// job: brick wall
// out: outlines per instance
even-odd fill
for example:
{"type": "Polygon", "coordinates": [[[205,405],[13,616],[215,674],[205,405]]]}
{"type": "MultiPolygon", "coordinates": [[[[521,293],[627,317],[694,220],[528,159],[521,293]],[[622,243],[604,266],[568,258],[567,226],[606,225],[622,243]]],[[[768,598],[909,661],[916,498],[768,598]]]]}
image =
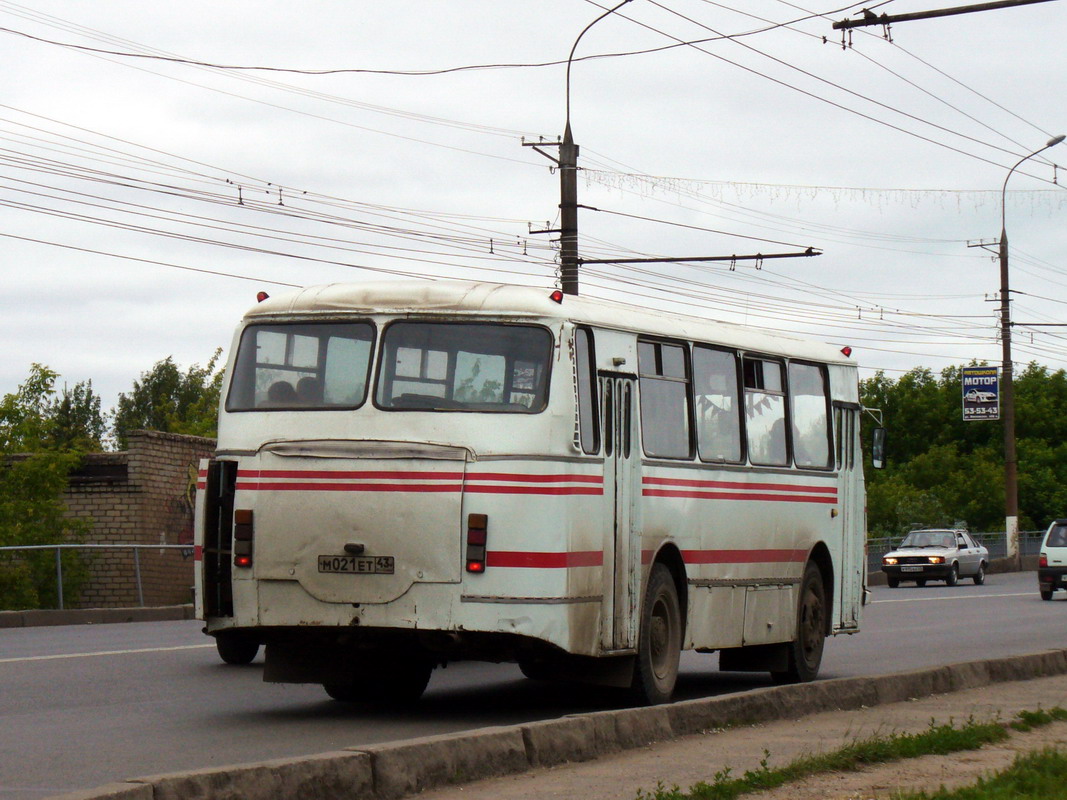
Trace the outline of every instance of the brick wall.
{"type": "MultiPolygon", "coordinates": [[[[144,604],[150,606],[190,602],[193,577],[192,542],[193,508],[198,460],[214,453],[215,439],[147,431],[135,431],[128,435],[128,451],[87,455],[83,466],[71,476],[70,485],[64,497],[70,516],[92,519],[93,527],[86,543],[189,544],[188,550],[139,549],[138,556],[144,604]]],[[[97,549],[90,556],[90,577],[78,598],[64,598],[68,607],[93,608],[138,606],[137,565],[132,550],[97,549]]]]}

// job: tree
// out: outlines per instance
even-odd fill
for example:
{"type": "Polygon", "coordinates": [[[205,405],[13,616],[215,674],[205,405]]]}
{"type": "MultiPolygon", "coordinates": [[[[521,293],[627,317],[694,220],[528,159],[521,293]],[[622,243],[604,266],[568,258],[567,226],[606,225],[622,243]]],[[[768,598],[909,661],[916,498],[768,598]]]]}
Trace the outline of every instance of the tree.
{"type": "MultiPolygon", "coordinates": [[[[874,536],[900,535],[913,523],[937,526],[965,520],[974,531],[1002,530],[1004,521],[1003,427],[995,422],[966,422],[962,421],[960,367],[949,367],[937,379],[929,369],[913,369],[895,381],[880,373],[860,383],[863,406],[880,409],[889,435],[889,466],[884,470],[867,472],[869,533],[874,536]]],[[[1020,528],[1041,529],[1053,518],[1067,515],[1067,375],[1032,363],[1015,378],[1020,528]]]]}
{"type": "MultiPolygon", "coordinates": [[[[0,399],[0,546],[17,546],[53,544],[76,541],[84,535],[90,523],[67,518],[61,496],[67,485],[69,472],[80,462],[81,454],[69,441],[64,448],[57,447],[57,416],[54,409],[63,402],[56,397],[54,386],[58,374],[39,364],[32,364],[28,378],[15,392],[0,399]]],[[[54,551],[22,552],[0,554],[0,608],[33,608],[55,605],[57,598],[54,567],[54,551]]],[[[84,564],[75,554],[64,554],[64,593],[75,595],[85,575],[84,564]]]]}
{"type": "Polygon", "coordinates": [[[103,444],[107,428],[106,420],[101,411],[101,398],[93,391],[92,380],[76,383],[72,389],[65,387],[60,397],[54,399],[46,410],[52,424],[48,444],[52,449],[94,451],[103,449],[103,444]]]}
{"type": "Polygon", "coordinates": [[[114,414],[114,434],[120,449],[127,448],[129,431],[142,429],[212,437],[216,435],[218,407],[223,375],[222,368],[217,366],[222,352],[219,347],[205,366],[194,364],[183,373],[170,357],[157,362],[152,369],[141,374],[129,394],[121,393],[114,414]]]}

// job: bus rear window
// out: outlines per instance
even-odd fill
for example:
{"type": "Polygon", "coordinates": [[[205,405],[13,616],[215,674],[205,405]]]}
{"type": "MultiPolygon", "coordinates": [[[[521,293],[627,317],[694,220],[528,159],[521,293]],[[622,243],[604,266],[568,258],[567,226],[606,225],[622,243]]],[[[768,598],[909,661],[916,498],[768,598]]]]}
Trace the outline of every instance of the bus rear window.
{"type": "Polygon", "coordinates": [[[365,401],[374,330],[370,323],[351,323],[316,323],[248,326],[242,334],[226,406],[227,411],[355,408],[365,401]]]}
{"type": "Polygon", "coordinates": [[[531,413],[542,411],[547,403],[548,376],[552,350],[552,337],[546,329],[532,326],[462,323],[397,321],[384,331],[376,394],[376,404],[386,410],[450,410],[531,413]]]}

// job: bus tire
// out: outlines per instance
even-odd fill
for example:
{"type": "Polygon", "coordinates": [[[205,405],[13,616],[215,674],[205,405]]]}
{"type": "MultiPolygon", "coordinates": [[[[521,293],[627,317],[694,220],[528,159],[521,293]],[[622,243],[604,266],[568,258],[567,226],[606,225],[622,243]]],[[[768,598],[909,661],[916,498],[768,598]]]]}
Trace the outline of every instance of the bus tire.
{"type": "Polygon", "coordinates": [[[677,678],[682,638],[682,625],[677,589],[669,569],[663,563],[656,563],[652,566],[643,603],[639,629],[637,653],[631,689],[634,699],[641,704],[654,705],[668,702],[673,694],[677,678]]]}
{"type": "Polygon", "coordinates": [[[435,665],[432,661],[420,658],[412,658],[394,664],[381,675],[379,685],[382,701],[390,707],[402,707],[412,705],[420,699],[426,688],[435,665]]]}
{"type": "Polygon", "coordinates": [[[340,702],[351,703],[361,702],[378,707],[395,708],[410,706],[419,700],[429,681],[434,665],[430,660],[414,657],[400,661],[394,661],[376,668],[363,668],[356,670],[349,680],[330,681],[323,684],[323,689],[329,697],[340,702]]]}
{"type": "Polygon", "coordinates": [[[801,585],[798,607],[797,629],[794,641],[788,644],[788,658],[786,670],[771,673],[773,680],[780,684],[812,681],[816,678],[820,667],[826,637],[827,609],[825,586],[821,572],[815,562],[808,562],[801,585]]]}
{"type": "Polygon", "coordinates": [[[234,665],[246,665],[251,663],[258,654],[260,646],[258,642],[238,632],[223,632],[216,635],[216,648],[221,660],[227,664],[234,665]]]}

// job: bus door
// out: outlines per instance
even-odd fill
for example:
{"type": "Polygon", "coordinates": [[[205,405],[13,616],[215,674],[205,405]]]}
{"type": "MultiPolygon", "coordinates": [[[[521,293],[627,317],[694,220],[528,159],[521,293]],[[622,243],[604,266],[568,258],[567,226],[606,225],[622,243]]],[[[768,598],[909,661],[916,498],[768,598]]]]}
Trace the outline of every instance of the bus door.
{"type": "Polygon", "coordinates": [[[639,594],[641,557],[637,513],[640,496],[640,460],[636,413],[636,375],[603,371],[598,374],[601,402],[602,438],[605,458],[604,463],[605,527],[602,647],[607,651],[633,647],[636,639],[637,616],[636,609],[639,594]]]}
{"type": "Polygon", "coordinates": [[[835,431],[836,463],[838,474],[838,520],[842,546],[841,554],[842,560],[841,573],[844,580],[840,581],[840,620],[845,629],[858,627],[862,594],[862,587],[867,584],[861,571],[866,570],[864,549],[865,531],[857,532],[864,524],[862,504],[863,500],[859,476],[861,468],[858,436],[860,406],[850,403],[835,402],[833,406],[835,431]]]}

